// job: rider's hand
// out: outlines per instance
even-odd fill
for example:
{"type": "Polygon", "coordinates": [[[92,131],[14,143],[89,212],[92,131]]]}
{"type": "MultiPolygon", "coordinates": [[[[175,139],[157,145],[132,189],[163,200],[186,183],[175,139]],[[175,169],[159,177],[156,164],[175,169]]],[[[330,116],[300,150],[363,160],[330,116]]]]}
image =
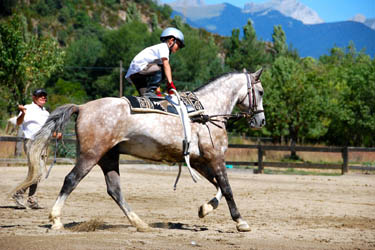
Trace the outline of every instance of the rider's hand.
{"type": "Polygon", "coordinates": [[[175,88],[174,84],[172,80],[171,82],[167,84],[167,90],[169,95],[175,94],[174,93],[171,89],[172,89],[176,90],[176,86],[175,88]]]}

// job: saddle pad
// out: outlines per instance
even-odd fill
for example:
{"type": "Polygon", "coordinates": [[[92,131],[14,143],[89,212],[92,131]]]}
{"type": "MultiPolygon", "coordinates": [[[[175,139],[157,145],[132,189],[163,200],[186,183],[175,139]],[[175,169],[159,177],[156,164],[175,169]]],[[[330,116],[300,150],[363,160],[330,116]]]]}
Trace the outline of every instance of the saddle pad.
{"type": "MultiPolygon", "coordinates": [[[[128,100],[130,104],[132,112],[137,112],[146,113],[144,112],[153,113],[161,113],[171,115],[178,115],[176,108],[165,99],[157,99],[145,97],[131,96],[123,97],[128,100]]],[[[189,117],[201,114],[205,111],[203,106],[194,93],[189,91],[190,92],[184,92],[180,93],[181,99],[186,106],[189,117]]]]}

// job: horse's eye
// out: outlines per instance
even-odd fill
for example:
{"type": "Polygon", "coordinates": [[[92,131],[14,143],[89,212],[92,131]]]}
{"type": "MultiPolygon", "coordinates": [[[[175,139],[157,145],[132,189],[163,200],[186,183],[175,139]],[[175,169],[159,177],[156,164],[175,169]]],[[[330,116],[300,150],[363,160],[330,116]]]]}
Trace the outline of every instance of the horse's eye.
{"type": "Polygon", "coordinates": [[[259,91],[260,96],[263,96],[263,91],[259,91]]]}

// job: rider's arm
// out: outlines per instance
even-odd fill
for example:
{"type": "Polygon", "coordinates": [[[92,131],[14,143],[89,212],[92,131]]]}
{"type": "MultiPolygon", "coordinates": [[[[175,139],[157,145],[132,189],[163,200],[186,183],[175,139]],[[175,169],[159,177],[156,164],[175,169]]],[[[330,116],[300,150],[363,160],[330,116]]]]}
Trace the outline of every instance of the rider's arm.
{"type": "Polygon", "coordinates": [[[162,58],[163,66],[165,75],[167,79],[167,89],[170,95],[174,93],[168,90],[172,89],[176,89],[173,83],[172,76],[171,68],[169,62],[170,61],[166,58],[162,58]]]}
{"type": "Polygon", "coordinates": [[[162,58],[163,66],[165,75],[169,84],[170,83],[172,82],[172,75],[171,68],[169,62],[170,61],[166,58],[162,58]]]}

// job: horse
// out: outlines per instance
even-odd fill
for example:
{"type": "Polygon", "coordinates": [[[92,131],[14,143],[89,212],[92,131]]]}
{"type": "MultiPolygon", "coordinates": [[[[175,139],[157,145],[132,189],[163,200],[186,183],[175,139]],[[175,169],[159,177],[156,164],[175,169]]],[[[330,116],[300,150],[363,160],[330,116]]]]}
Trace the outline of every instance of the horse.
{"type": "MultiPolygon", "coordinates": [[[[132,226],[136,227],[137,231],[147,231],[151,229],[131,208],[123,197],[120,185],[119,170],[119,154],[129,154],[148,161],[172,164],[184,161],[183,150],[183,128],[180,118],[175,116],[152,113],[136,113],[131,111],[130,105],[126,98],[106,97],[80,105],[68,104],[59,107],[51,113],[45,124],[37,134],[31,145],[29,157],[30,163],[34,169],[34,180],[41,177],[46,171],[41,154],[42,150],[47,146],[53,132],[61,131],[72,115],[76,114],[75,126],[77,141],[77,157],[75,166],[66,176],[62,187],[49,215],[52,229],[60,229],[64,227],[61,221],[61,212],[65,201],[78,184],[90,171],[97,163],[103,171],[109,196],[115,201],[127,218],[132,226]]],[[[216,118],[205,122],[191,122],[190,164],[192,168],[214,185],[217,191],[214,198],[200,206],[198,214],[201,219],[218,207],[220,200],[224,196],[228,206],[232,220],[236,222],[237,231],[243,232],[251,230],[247,222],[242,218],[236,205],[226,171],[224,155],[228,147],[228,139],[225,127],[228,117],[236,105],[250,117],[249,125],[254,128],[261,128],[265,123],[265,118],[262,101],[263,91],[260,79],[262,68],[255,73],[237,72],[226,73],[193,91],[203,106],[207,116],[216,118]]]]}

